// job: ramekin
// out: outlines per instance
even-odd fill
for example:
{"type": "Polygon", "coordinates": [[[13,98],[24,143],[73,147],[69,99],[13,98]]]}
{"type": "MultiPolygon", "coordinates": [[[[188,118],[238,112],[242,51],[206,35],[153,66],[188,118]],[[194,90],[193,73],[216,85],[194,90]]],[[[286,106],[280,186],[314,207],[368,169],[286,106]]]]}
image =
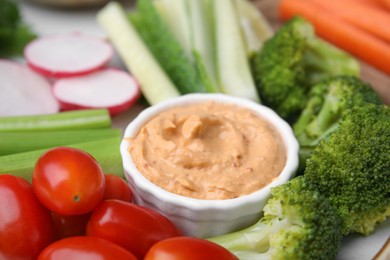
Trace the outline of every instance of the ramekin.
{"type": "Polygon", "coordinates": [[[269,197],[271,188],[284,183],[293,177],[298,166],[299,145],[290,126],[273,111],[267,107],[246,99],[220,94],[188,94],[159,103],[144,110],[127,126],[120,148],[126,178],[134,194],[135,203],[154,209],[167,217],[186,235],[204,238],[220,235],[246,227],[256,222],[261,217],[263,208],[269,197]],[[134,164],[128,149],[131,143],[127,138],[135,137],[141,127],[152,118],[167,109],[208,101],[212,101],[236,105],[253,111],[270,122],[280,134],[286,147],[286,164],[279,176],[274,179],[271,183],[256,192],[233,199],[223,200],[204,200],[187,197],[169,192],[151,182],[141,174],[134,164]]]}

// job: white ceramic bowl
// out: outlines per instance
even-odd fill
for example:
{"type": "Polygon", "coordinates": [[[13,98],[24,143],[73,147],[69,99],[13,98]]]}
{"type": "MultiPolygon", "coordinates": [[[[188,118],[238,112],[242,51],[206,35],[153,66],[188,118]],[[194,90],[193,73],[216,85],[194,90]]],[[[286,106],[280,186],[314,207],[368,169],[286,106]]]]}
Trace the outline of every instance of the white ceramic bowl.
{"type": "Polygon", "coordinates": [[[126,177],[134,193],[136,203],[143,205],[158,211],[166,216],[182,230],[184,234],[199,237],[209,237],[222,234],[246,227],[256,222],[260,217],[264,206],[269,196],[271,187],[283,184],[293,177],[298,165],[298,156],[299,146],[290,126],[272,110],[266,107],[245,99],[233,97],[221,94],[189,94],[166,101],[150,107],[141,112],[127,127],[120,148],[126,177]],[[126,138],[135,136],[143,125],[162,111],[175,107],[206,102],[211,100],[236,105],[252,110],[273,124],[280,134],[286,147],[287,154],[285,167],[278,177],[265,187],[251,194],[228,200],[205,200],[186,197],[169,192],[152,183],[140,173],[132,161],[128,148],[131,144],[126,138]]]}

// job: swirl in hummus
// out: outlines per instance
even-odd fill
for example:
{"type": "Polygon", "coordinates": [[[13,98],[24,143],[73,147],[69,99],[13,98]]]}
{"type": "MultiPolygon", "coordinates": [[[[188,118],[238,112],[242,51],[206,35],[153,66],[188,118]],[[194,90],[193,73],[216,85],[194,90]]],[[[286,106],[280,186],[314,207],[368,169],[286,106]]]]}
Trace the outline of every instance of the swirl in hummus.
{"type": "Polygon", "coordinates": [[[214,102],[205,102],[196,104],[168,109],[153,118],[144,125],[135,137],[130,139],[129,151],[136,167],[145,177],[158,186],[170,192],[189,197],[210,200],[231,199],[255,192],[268,184],[281,173],[286,162],[286,150],[280,134],[276,130],[269,122],[248,109],[234,105],[214,102]]]}

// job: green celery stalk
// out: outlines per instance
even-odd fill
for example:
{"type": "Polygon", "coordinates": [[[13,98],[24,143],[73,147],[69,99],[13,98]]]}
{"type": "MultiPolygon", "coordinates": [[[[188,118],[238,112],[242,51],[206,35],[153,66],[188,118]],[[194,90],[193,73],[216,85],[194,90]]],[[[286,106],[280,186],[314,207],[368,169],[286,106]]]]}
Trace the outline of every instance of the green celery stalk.
{"type": "Polygon", "coordinates": [[[29,132],[0,132],[0,156],[10,154],[24,152],[45,148],[77,143],[85,142],[116,137],[117,138],[121,137],[122,133],[121,129],[106,128],[108,129],[95,129],[79,130],[57,131],[29,132]]]}
{"type": "MultiPolygon", "coordinates": [[[[111,173],[123,177],[124,175],[121,156],[119,150],[121,138],[110,138],[96,141],[67,145],[65,146],[80,149],[92,155],[98,162],[103,170],[104,173],[111,173]]],[[[49,150],[45,148],[37,150],[2,156],[0,156],[0,174],[12,174],[26,179],[27,180],[31,181],[34,167],[37,160],[43,153],[49,150]]]]}
{"type": "Polygon", "coordinates": [[[219,78],[223,92],[230,95],[237,96],[253,100],[253,101],[260,102],[259,96],[257,92],[250,68],[245,46],[240,27],[236,8],[233,0],[214,0],[214,6],[215,28],[217,52],[217,63],[219,78]]]}
{"type": "Polygon", "coordinates": [[[20,116],[0,117],[0,132],[20,132],[43,131],[50,131],[83,129],[106,128],[111,127],[111,119],[107,110],[103,109],[90,109],[88,110],[81,110],[44,115],[20,116]]]}
{"type": "Polygon", "coordinates": [[[140,84],[142,92],[147,101],[153,105],[165,100],[179,96],[180,94],[173,83],[168,76],[163,70],[149,50],[136,30],[128,20],[128,18],[124,10],[120,4],[116,2],[110,2],[102,9],[97,13],[97,19],[100,25],[106,33],[118,52],[121,58],[129,70],[135,77],[140,84]]]}
{"type": "Polygon", "coordinates": [[[130,16],[130,20],[152,53],[166,73],[168,74],[179,91],[183,94],[199,92],[205,92],[206,89],[200,77],[196,68],[186,54],[184,50],[156,9],[151,0],[138,0],[137,2],[136,11],[132,12],[130,16]]]}

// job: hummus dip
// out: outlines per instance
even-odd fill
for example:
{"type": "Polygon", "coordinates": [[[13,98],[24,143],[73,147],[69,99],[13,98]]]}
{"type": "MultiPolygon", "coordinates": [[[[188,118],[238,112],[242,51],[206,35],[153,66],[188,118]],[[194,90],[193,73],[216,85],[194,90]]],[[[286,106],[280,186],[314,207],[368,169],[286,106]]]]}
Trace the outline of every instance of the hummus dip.
{"type": "Polygon", "coordinates": [[[268,184],[281,173],[286,161],[286,150],[281,137],[274,127],[267,121],[248,109],[234,105],[215,102],[206,102],[185,106],[172,108],[161,113],[152,119],[143,126],[135,137],[130,139],[129,151],[136,167],[145,177],[158,186],[170,192],[189,197],[210,200],[231,199],[255,192],[268,184]]]}

